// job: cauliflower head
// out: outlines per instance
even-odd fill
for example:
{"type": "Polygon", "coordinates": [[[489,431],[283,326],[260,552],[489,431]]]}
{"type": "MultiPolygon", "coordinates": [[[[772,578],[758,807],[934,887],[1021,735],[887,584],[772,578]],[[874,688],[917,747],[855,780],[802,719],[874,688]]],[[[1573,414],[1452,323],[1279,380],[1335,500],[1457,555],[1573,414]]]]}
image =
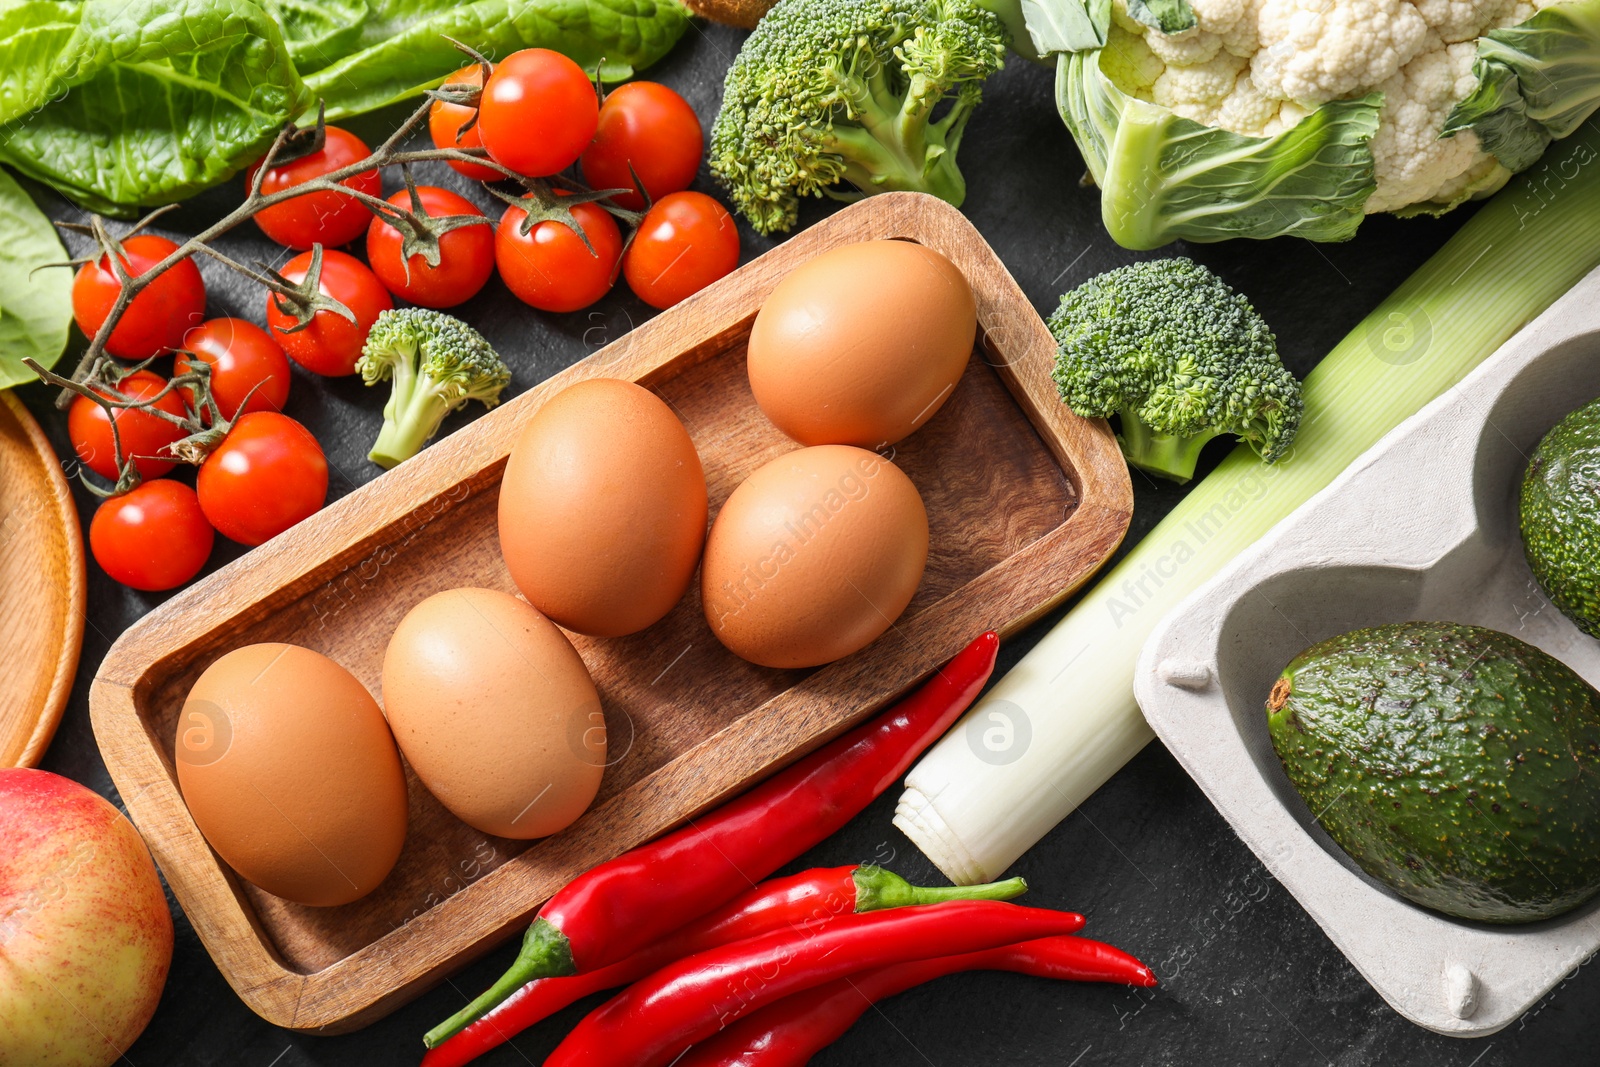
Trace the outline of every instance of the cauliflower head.
{"type": "Polygon", "coordinates": [[[1348,240],[1370,213],[1437,214],[1493,191],[1536,162],[1552,140],[1569,136],[1600,107],[1600,0],[1026,0],[1027,29],[1039,54],[1057,58],[1057,105],[1101,194],[1102,217],[1111,236],[1130,249],[1151,249],[1178,239],[1205,241],[1294,235],[1317,241],[1348,240]]]}
{"type": "Polygon", "coordinates": [[[1364,212],[1442,210],[1500,187],[1512,173],[1488,152],[1471,129],[1440,137],[1452,109],[1476,87],[1477,39],[1490,31],[1523,23],[1551,0],[1191,0],[1196,26],[1170,36],[1129,16],[1127,0],[1115,0],[1101,68],[1125,91],[1201,124],[1252,136],[1273,136],[1291,128],[1323,103],[1375,92],[1383,93],[1376,132],[1370,142],[1377,186],[1365,203],[1364,212]]]}

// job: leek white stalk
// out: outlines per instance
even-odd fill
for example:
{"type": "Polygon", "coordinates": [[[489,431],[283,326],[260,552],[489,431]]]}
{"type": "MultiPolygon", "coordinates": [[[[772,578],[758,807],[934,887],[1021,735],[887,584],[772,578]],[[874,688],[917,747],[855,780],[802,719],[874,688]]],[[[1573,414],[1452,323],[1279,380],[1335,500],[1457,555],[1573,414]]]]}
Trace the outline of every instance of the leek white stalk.
{"type": "Polygon", "coordinates": [[[1600,120],[1591,119],[1499,194],[1330,353],[1304,382],[1305,416],[1291,455],[1268,467],[1245,445],[1235,450],[1041,640],[911,772],[894,821],[954,883],[992,881],[1139,751],[1153,736],[1134,702],[1132,681],[1142,645],[1162,617],[1400,423],[1454,384],[1600,263],[1600,120]]]}

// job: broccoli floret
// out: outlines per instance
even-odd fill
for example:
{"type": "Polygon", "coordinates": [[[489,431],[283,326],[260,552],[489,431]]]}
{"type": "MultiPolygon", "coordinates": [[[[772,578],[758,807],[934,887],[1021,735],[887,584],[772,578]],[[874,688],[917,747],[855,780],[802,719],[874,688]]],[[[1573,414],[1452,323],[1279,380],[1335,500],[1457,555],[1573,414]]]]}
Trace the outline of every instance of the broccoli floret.
{"type": "Polygon", "coordinates": [[[474,398],[493,408],[511,377],[511,372],[491,346],[478,332],[452,316],[422,308],[403,308],[382,312],[369,331],[357,368],[368,386],[392,378],[392,391],[384,409],[384,424],[368,458],[388,469],[416,454],[435,434],[446,415],[474,398]]]}
{"type": "Polygon", "coordinates": [[[981,97],[980,83],[1003,66],[1008,35],[1002,18],[971,0],[782,0],[761,19],[726,75],[722,106],[712,130],[711,166],[738,209],[760,233],[789,230],[796,222],[800,196],[821,194],[845,198],[892,190],[924,190],[959,206],[965,195],[965,182],[956,165],[956,153],[969,116],[981,97]],[[858,195],[834,189],[841,181],[856,187],[858,195]],[[934,121],[935,109],[953,96],[947,111],[934,121]]]}
{"type": "Polygon", "coordinates": [[[1185,257],[1132,264],[1100,275],[1066,294],[1048,324],[1060,347],[1053,375],[1062,399],[1079,415],[1094,417],[1120,416],[1122,449],[1131,465],[1182,483],[1193,477],[1200,450],[1214,437],[1232,434],[1249,443],[1268,464],[1282,457],[1293,442],[1303,410],[1299,383],[1281,363],[1272,331],[1247,300],[1210,271],[1185,257]]]}

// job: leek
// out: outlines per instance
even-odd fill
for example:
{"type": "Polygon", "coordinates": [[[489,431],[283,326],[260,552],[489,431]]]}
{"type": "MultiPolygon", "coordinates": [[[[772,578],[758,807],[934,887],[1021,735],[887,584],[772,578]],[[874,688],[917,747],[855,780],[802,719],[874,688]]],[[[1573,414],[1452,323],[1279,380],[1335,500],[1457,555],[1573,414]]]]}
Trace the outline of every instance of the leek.
{"type": "Polygon", "coordinates": [[[1503,190],[1329,354],[1304,382],[1305,415],[1292,453],[1269,467],[1247,446],[1240,446],[1068,613],[912,771],[894,821],[954,883],[969,884],[993,880],[1142,748],[1153,736],[1134,701],[1132,681],[1142,645],[1163,616],[1395,427],[1459,380],[1600,263],[1600,120],[1591,119],[1503,190]]]}

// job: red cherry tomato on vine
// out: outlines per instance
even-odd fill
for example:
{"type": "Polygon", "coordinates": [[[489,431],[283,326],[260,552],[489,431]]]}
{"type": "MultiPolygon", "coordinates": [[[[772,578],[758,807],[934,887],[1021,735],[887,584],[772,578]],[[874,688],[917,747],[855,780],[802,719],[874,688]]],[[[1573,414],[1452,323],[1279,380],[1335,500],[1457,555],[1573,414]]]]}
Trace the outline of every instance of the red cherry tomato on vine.
{"type": "Polygon", "coordinates": [[[713,198],[699,192],[687,191],[670,194],[655,203],[642,220],[625,257],[623,269],[630,288],[647,303],[656,308],[668,308],[731,272],[738,264],[740,246],[737,228],[729,212],[713,198]]]}
{"type": "MultiPolygon", "coordinates": [[[[372,216],[370,210],[356,198],[329,190],[306,193],[256,213],[256,223],[270,239],[293,249],[307,249],[317,242],[327,246],[343,245],[359,237],[365,231],[372,216]]],[[[260,187],[263,194],[277,193],[360,161],[371,154],[365,142],[339,127],[326,126],[324,146],[320,150],[270,168],[260,187]]],[[[381,177],[375,169],[357,174],[339,183],[372,196],[381,196],[381,177]]],[[[259,163],[250,168],[247,179],[253,182],[259,163]]]]}
{"type": "Polygon", "coordinates": [[[480,101],[478,130],[481,142],[495,160],[518,173],[536,177],[557,174],[575,162],[596,134],[599,106],[595,89],[586,72],[569,57],[548,49],[532,48],[515,52],[499,63],[486,84],[480,101]]]}
{"type": "MultiPolygon", "coordinates": [[[[337,312],[325,310],[316,312],[308,328],[293,331],[296,316],[279,308],[279,295],[268,292],[266,318],[271,336],[293,360],[312,372],[328,376],[341,376],[353,373],[367,335],[378,314],[393,307],[392,299],[372,271],[355,257],[336,250],[324,250],[318,290],[344,304],[356,317],[354,324],[337,312]]],[[[293,258],[280,272],[292,284],[304,281],[314,253],[307,252],[293,258]]]]}
{"type": "MultiPolygon", "coordinates": [[[[164,455],[166,447],[185,436],[183,429],[154,415],[135,409],[119,409],[113,417],[102,407],[86,397],[74,397],[68,413],[68,434],[78,458],[94,472],[112,481],[118,477],[112,422],[114,418],[125,457],[132,458],[142,478],[151,479],[166,474],[175,466],[171,459],[149,458],[164,455]]],[[[146,400],[158,394],[167,384],[165,379],[150,371],[140,370],[126,376],[117,384],[117,391],[135,400],[146,400]]],[[[154,406],[175,416],[185,416],[185,407],[176,389],[156,401],[154,406]]],[[[95,390],[108,397],[104,390],[95,390]]]]}
{"type": "Polygon", "coordinates": [[[591,202],[575,205],[571,211],[594,248],[593,254],[572,229],[559,221],[540,221],[525,236],[519,231],[527,212],[513,205],[506,210],[495,233],[495,258],[501,277],[512,292],[524,302],[543,311],[572,312],[593,304],[607,293],[615,282],[622,244],[619,228],[610,214],[591,202]]]}
{"type": "Polygon", "coordinates": [[[208,321],[186,333],[183,344],[188,355],[180,353],[175,361],[174,376],[189,372],[197,362],[211,367],[211,391],[224,419],[232,419],[249,397],[245,411],[281,411],[287,400],[290,381],[289,362],[280,346],[266,332],[251,322],[235,318],[219,318],[208,321]]]}
{"type": "Polygon", "coordinates": [[[139,590],[160,591],[174,588],[192,579],[204,565],[214,544],[214,533],[201,510],[195,491],[169,478],[145,482],[128,493],[105,500],[94,513],[89,532],[91,550],[97,563],[114,581],[139,590]]]}
{"type": "MultiPolygon", "coordinates": [[[[181,345],[185,331],[203,320],[206,296],[204,282],[192,259],[184,259],[155,279],[131,302],[112,331],[105,347],[108,353],[121,359],[144,360],[181,345]]],[[[121,285],[111,267],[109,257],[102,255],[98,260],[81,266],[73,279],[72,300],[74,318],[81,330],[91,339],[104,323],[120,293],[121,285]]],[[[153,234],[137,234],[120,242],[126,256],[120,258],[129,276],[137,277],[178,249],[178,244],[153,234]]]]}
{"type": "MultiPolygon", "coordinates": [[[[372,270],[389,291],[411,303],[430,308],[454,307],[475,295],[484,285],[494,270],[494,229],[486,218],[483,223],[459,227],[440,236],[438,266],[429,266],[421,255],[410,256],[409,265],[402,258],[404,235],[381,216],[375,216],[367,235],[367,255],[372,270]]],[[[469,215],[483,217],[482,211],[466,199],[449,190],[430,186],[417,186],[417,192],[425,212],[432,217],[469,215]]],[[[389,203],[408,210],[412,207],[409,192],[403,189],[389,198],[389,203]]]]}
{"type": "MultiPolygon", "coordinates": [[[[432,141],[436,148],[476,148],[482,145],[479,128],[475,122],[463,135],[461,128],[474,119],[477,109],[466,105],[435,100],[429,109],[429,130],[432,141]]],[[[485,165],[449,160],[448,165],[467,178],[479,181],[495,181],[506,177],[498,171],[485,165]]],[[[447,79],[445,84],[482,85],[482,70],[476,63],[458,71],[447,79]]]]}
{"type": "MultiPolygon", "coordinates": [[[[600,108],[595,138],[580,159],[585,182],[594,189],[634,189],[634,182],[629,170],[629,163],[653,200],[688,188],[697,173],[703,153],[703,131],[696,114],[684,98],[666,86],[650,82],[631,82],[611,91],[600,108]]],[[[617,204],[632,210],[643,210],[646,204],[636,191],[612,197],[617,204]]]]}
{"type": "Polygon", "coordinates": [[[328,487],[328,469],[324,453],[312,434],[295,420],[275,412],[255,412],[240,417],[222,443],[202,464],[197,479],[198,500],[208,522],[225,536],[244,545],[259,545],[321,509],[328,487]]]}

